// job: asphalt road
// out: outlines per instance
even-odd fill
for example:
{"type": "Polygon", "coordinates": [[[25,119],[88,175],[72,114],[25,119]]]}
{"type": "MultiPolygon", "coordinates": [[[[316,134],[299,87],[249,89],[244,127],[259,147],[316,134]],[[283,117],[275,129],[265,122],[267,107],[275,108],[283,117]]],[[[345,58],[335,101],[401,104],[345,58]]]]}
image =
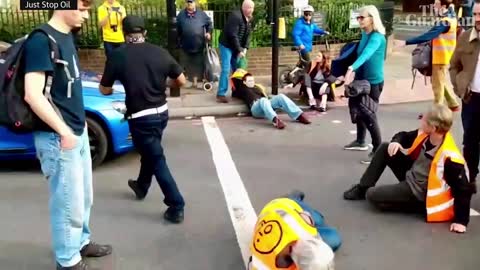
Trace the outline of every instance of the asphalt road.
{"type": "MultiPolygon", "coordinates": [[[[295,188],[306,191],[306,201],[325,214],[326,222],[337,228],[342,233],[343,245],[336,253],[336,269],[401,270],[405,269],[466,270],[479,269],[480,217],[472,217],[466,235],[453,234],[448,231],[449,224],[427,224],[419,216],[378,212],[364,202],[343,201],[341,193],[358,180],[366,167],[359,162],[367,153],[343,151],[342,146],[355,138],[346,108],[336,108],[323,115],[315,115],[313,125],[306,126],[288,121],[286,130],[276,130],[266,121],[247,118],[216,119],[256,214],[270,200],[295,188]]],[[[91,222],[94,241],[111,243],[114,247],[114,255],[100,260],[90,260],[91,264],[103,270],[160,270],[164,269],[197,270],[225,269],[232,270],[243,269],[241,253],[212,154],[201,119],[170,122],[165,135],[164,144],[168,162],[187,201],[186,221],[179,226],[163,223],[162,214],[165,209],[159,187],[154,183],[146,201],[136,202],[126,184],[127,179],[136,177],[139,166],[139,156],[133,153],[116,158],[94,171],[94,206],[91,222]]],[[[47,270],[54,269],[50,245],[47,186],[35,164],[15,163],[1,165],[0,175],[0,270],[47,270]]],[[[387,140],[398,130],[415,128],[418,124],[417,117],[426,103],[386,106],[379,108],[383,139],[387,140]]],[[[392,173],[387,172],[381,180],[384,184],[396,181],[392,173]]],[[[453,131],[459,143],[462,130],[458,120],[453,131]]],[[[471,206],[480,211],[480,201],[477,195],[471,206]]]]}

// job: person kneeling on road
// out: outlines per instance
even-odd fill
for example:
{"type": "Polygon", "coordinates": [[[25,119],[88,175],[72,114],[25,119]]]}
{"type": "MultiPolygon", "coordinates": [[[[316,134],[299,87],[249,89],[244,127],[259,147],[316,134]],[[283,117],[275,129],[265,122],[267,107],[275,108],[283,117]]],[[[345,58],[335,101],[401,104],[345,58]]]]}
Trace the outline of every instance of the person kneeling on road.
{"type": "Polygon", "coordinates": [[[305,193],[298,191],[294,191],[287,195],[273,200],[264,207],[259,216],[250,245],[251,256],[248,269],[252,270],[259,269],[323,270],[333,270],[333,266],[334,252],[341,246],[341,239],[336,229],[325,225],[323,216],[317,211],[313,209],[304,202],[305,193]]]}
{"type": "Polygon", "coordinates": [[[419,129],[408,132],[403,131],[396,134],[390,143],[383,143],[375,153],[371,163],[361,178],[360,183],[355,185],[344,193],[344,198],[348,200],[359,200],[366,199],[381,210],[420,212],[426,215],[426,222],[442,222],[453,221],[449,229],[454,232],[465,233],[469,220],[469,216],[471,196],[475,191],[475,186],[469,182],[466,172],[465,160],[458,149],[450,130],[453,121],[452,112],[446,105],[433,105],[427,113],[421,116],[421,124],[419,129]],[[400,182],[396,184],[374,187],[387,166],[390,168],[400,182]]]}
{"type": "Polygon", "coordinates": [[[285,128],[285,124],[278,117],[275,111],[277,109],[281,109],[287,113],[291,118],[304,124],[309,124],[311,123],[300,108],[291,100],[283,94],[277,95],[269,99],[262,86],[255,84],[255,79],[253,75],[242,69],[237,69],[235,73],[232,76],[232,96],[243,100],[250,110],[253,117],[260,118],[265,118],[271,121],[276,128],[281,129],[285,128]]]}

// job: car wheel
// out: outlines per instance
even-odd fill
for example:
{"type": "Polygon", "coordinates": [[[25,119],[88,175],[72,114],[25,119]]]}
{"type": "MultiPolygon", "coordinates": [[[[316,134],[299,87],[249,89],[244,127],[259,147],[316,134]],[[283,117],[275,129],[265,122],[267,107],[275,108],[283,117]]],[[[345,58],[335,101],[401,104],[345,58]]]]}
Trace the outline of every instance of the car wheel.
{"type": "Polygon", "coordinates": [[[106,134],[104,130],[100,124],[96,121],[92,119],[87,117],[88,131],[90,147],[92,162],[92,167],[94,168],[101,164],[105,159],[107,155],[108,151],[108,139],[106,134]]]}

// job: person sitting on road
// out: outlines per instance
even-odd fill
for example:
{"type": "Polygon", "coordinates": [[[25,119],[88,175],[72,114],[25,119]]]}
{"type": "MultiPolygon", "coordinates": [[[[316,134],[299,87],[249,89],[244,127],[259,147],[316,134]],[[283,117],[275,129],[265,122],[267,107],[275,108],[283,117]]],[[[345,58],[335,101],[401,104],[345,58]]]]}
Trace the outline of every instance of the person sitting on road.
{"type": "MultiPolygon", "coordinates": [[[[332,96],[331,100],[335,99],[332,87],[340,84],[343,80],[343,76],[337,78],[331,74],[331,59],[329,54],[321,51],[316,56],[312,62],[307,66],[308,74],[310,78],[309,82],[311,83],[310,87],[311,87],[313,95],[317,102],[315,109],[321,112],[325,112],[327,109],[327,97],[332,96]]],[[[301,89],[301,93],[304,94],[305,92],[304,88],[309,86],[304,84],[301,89]]]]}
{"type": "Polygon", "coordinates": [[[450,130],[453,122],[452,111],[445,105],[435,104],[421,118],[420,129],[408,132],[403,131],[396,134],[390,143],[382,143],[374,155],[371,163],[361,178],[360,183],[355,185],[344,193],[344,198],[348,200],[361,200],[366,199],[381,210],[421,212],[426,215],[426,222],[442,222],[453,221],[450,227],[451,231],[461,233],[465,232],[468,223],[471,197],[475,190],[474,184],[469,182],[466,172],[466,163],[461,153],[458,149],[450,130]],[[395,184],[374,187],[387,166],[391,169],[400,182],[395,184]]]}
{"type": "Polygon", "coordinates": [[[299,191],[294,191],[289,194],[273,200],[266,205],[261,212],[255,226],[254,233],[250,243],[250,249],[251,255],[248,269],[252,270],[257,269],[326,270],[333,269],[334,259],[334,252],[341,246],[341,239],[337,230],[325,224],[323,216],[304,202],[305,193],[299,191]]]}
{"type": "Polygon", "coordinates": [[[310,124],[310,121],[303,112],[293,101],[283,94],[276,95],[270,99],[261,85],[255,84],[255,80],[254,76],[243,69],[237,69],[232,76],[232,96],[241,99],[248,106],[253,117],[260,118],[264,118],[270,120],[276,128],[281,129],[285,128],[285,123],[279,119],[275,111],[277,109],[281,109],[287,113],[292,119],[304,124],[310,124]]]}

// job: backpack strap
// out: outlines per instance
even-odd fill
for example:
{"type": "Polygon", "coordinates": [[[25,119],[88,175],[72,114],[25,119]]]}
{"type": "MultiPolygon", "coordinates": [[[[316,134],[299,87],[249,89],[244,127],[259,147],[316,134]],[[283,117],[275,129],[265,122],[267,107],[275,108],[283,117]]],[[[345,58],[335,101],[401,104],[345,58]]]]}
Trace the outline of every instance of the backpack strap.
{"type": "MultiPolygon", "coordinates": [[[[60,53],[59,48],[55,39],[41,26],[32,31],[27,38],[33,36],[34,33],[40,32],[48,37],[49,43],[50,53],[50,57],[55,67],[57,64],[61,64],[64,66],[64,70],[68,70],[68,62],[61,60],[61,56],[60,53]]],[[[55,104],[52,97],[51,93],[51,89],[53,82],[54,72],[46,73],[46,79],[44,89],[44,94],[47,99],[59,117],[64,121],[63,117],[59,109],[55,104]]],[[[68,79],[69,72],[67,76],[68,79]]]]}

